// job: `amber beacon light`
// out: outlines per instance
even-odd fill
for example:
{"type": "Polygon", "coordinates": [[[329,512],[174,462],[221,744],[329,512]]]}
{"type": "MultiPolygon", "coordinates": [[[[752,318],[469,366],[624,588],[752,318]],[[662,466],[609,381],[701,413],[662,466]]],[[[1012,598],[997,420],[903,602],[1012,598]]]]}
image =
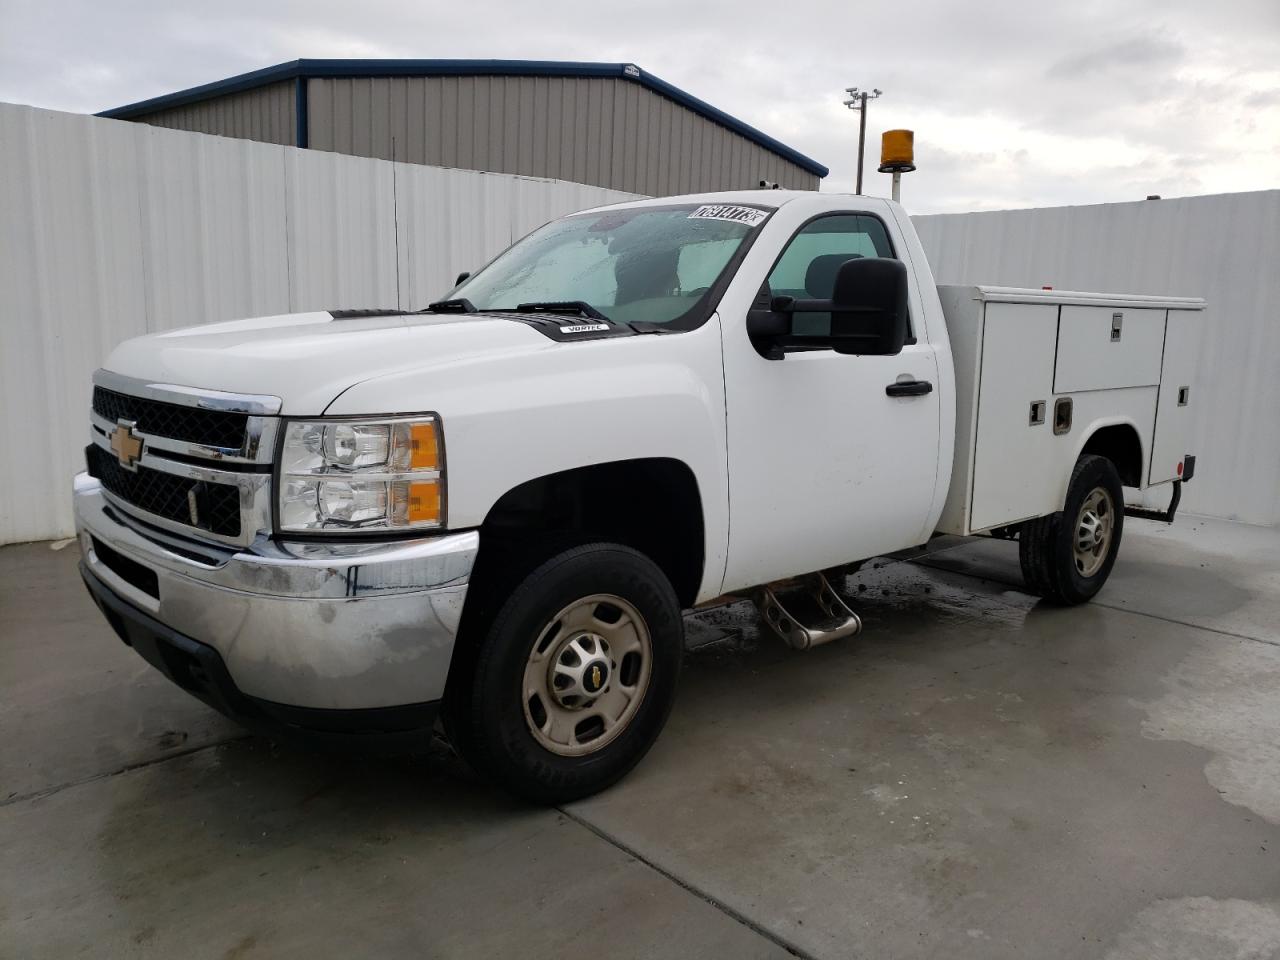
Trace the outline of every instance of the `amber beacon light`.
{"type": "Polygon", "coordinates": [[[900,201],[900,178],[902,173],[914,171],[916,167],[914,163],[914,132],[910,130],[886,130],[882,136],[881,164],[878,169],[880,173],[892,173],[892,200],[900,201]]]}

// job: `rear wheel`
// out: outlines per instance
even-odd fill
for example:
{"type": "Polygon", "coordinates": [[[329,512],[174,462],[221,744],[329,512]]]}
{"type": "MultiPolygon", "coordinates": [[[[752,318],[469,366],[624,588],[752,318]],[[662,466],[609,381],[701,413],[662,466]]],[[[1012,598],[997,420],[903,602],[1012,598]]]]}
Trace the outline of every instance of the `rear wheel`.
{"type": "Polygon", "coordinates": [[[461,753],[479,771],[513,793],[540,803],[560,803],[593,793],[617,781],[643,757],[660,732],[672,704],[683,652],[683,626],[678,599],[662,571],[641,553],[619,544],[596,543],[568,549],[544,561],[518,582],[492,618],[476,650],[462,696],[455,697],[449,722],[461,753]]]}
{"type": "Polygon", "coordinates": [[[1098,592],[1109,577],[1120,545],[1124,516],[1122,484],[1114,465],[1104,457],[1085,455],[1078,460],[1071,478],[1063,511],[1026,522],[1019,533],[1020,559],[1025,581],[1032,591],[1055,602],[1070,605],[1086,602],[1098,592]]]}

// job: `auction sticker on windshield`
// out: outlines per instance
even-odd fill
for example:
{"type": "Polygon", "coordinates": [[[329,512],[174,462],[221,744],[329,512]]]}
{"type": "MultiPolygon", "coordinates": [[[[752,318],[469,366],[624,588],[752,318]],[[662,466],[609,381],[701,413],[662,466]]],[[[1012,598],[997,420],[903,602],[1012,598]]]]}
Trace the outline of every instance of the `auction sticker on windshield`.
{"type": "Polygon", "coordinates": [[[751,207],[736,205],[717,205],[702,205],[690,214],[688,219],[702,219],[721,220],[740,223],[753,228],[766,218],[768,212],[751,207]]]}

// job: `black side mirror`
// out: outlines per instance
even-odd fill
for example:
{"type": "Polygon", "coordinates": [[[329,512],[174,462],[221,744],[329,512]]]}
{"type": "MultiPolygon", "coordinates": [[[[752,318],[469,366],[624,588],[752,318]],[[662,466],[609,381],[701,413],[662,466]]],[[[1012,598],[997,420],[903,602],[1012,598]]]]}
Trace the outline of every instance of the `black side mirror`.
{"type": "Polygon", "coordinates": [[[471,276],[471,273],[468,271],[459,274],[455,282],[455,287],[460,285],[471,276]]]}
{"type": "Polygon", "coordinates": [[[762,290],[747,317],[747,333],[758,351],[768,359],[781,359],[788,350],[823,348],[850,355],[895,355],[900,353],[908,337],[908,276],[905,264],[898,260],[875,258],[854,258],[844,262],[837,270],[830,299],[799,299],[787,296],[768,297],[767,290],[762,290]],[[799,313],[828,313],[831,319],[829,333],[821,335],[798,335],[793,332],[792,316],[799,313]]]}
{"type": "Polygon", "coordinates": [[[790,314],[781,308],[781,301],[791,301],[789,297],[772,297],[767,280],[758,293],[746,318],[746,332],[755,349],[765,358],[771,360],[780,360],[784,358],[782,342],[790,333],[792,327],[790,314]]]}
{"type": "Polygon", "coordinates": [[[880,258],[861,258],[847,261],[838,269],[831,299],[831,329],[832,347],[837,353],[868,355],[895,355],[901,352],[908,335],[908,271],[903,261],[880,258]]]}

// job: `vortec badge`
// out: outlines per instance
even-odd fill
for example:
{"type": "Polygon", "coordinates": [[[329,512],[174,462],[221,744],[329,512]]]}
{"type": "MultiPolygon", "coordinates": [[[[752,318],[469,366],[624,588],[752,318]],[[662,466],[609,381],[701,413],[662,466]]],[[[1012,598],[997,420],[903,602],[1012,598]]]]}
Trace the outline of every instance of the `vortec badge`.
{"type": "Polygon", "coordinates": [[[131,471],[136,470],[136,463],[141,457],[143,446],[143,441],[133,433],[134,422],[121,420],[109,435],[111,448],[116,455],[121,466],[131,471]]]}
{"type": "Polygon", "coordinates": [[[559,327],[560,332],[564,334],[571,334],[591,332],[609,331],[613,328],[608,324],[604,323],[580,323],[582,324],[565,325],[559,327]]]}

